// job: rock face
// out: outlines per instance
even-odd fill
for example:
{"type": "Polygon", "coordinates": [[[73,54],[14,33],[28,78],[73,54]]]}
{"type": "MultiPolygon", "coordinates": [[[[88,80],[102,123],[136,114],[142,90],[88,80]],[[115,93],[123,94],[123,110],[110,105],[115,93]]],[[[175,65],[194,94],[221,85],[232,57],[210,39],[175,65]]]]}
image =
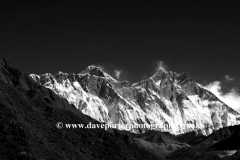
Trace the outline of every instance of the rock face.
{"type": "MultiPolygon", "coordinates": [[[[85,114],[90,116],[98,121],[110,124],[130,124],[134,125],[141,124],[158,125],[153,129],[158,130],[168,130],[174,134],[179,134],[187,132],[195,128],[200,129],[203,134],[209,134],[214,130],[227,126],[237,124],[239,123],[238,117],[240,117],[240,114],[219,100],[216,96],[201,85],[197,83],[186,73],[178,74],[174,72],[161,69],[158,70],[147,78],[131,85],[126,81],[120,82],[116,80],[99,68],[95,66],[90,66],[78,74],[73,73],[69,74],[60,72],[54,75],[48,73],[41,75],[31,74],[30,77],[35,81],[43,86],[50,89],[60,96],[66,99],[71,104],[75,106],[85,114]]],[[[131,128],[133,129],[125,128],[124,129],[134,132],[143,132],[145,129],[131,128]]]]}

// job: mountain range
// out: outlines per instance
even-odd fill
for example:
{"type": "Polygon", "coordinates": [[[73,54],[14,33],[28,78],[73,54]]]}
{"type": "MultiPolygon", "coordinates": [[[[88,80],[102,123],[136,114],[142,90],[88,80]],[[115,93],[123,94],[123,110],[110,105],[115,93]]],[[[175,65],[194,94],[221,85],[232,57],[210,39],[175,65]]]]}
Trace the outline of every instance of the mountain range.
{"type": "MultiPolygon", "coordinates": [[[[158,126],[155,130],[163,131],[164,130],[176,135],[188,132],[191,130],[197,130],[205,135],[209,135],[214,130],[224,127],[234,125],[239,123],[240,114],[220,100],[215,95],[200,84],[196,82],[186,73],[177,73],[160,68],[146,78],[136,83],[131,84],[127,81],[119,81],[113,78],[99,67],[91,65],[77,74],[73,73],[67,73],[59,72],[53,75],[49,73],[40,75],[34,74],[29,75],[34,81],[43,86],[50,89],[58,95],[65,99],[83,113],[101,122],[109,124],[131,124],[135,126],[139,124],[154,125],[158,126]]],[[[125,129],[137,133],[141,133],[145,132],[146,128],[127,128],[125,129]]]]}

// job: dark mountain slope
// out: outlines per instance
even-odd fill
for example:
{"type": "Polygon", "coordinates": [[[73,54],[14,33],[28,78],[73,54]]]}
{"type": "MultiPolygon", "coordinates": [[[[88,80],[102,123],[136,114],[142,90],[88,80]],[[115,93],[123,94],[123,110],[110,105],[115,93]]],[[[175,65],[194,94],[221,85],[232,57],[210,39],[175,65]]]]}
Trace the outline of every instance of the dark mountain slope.
{"type": "Polygon", "coordinates": [[[148,131],[142,134],[136,135],[134,136],[136,137],[135,139],[138,145],[143,148],[147,149],[150,151],[152,151],[157,155],[162,158],[165,158],[167,155],[180,148],[188,147],[190,146],[185,143],[182,143],[178,141],[176,136],[171,134],[168,132],[163,132],[151,130],[148,131]]]}
{"type": "Polygon", "coordinates": [[[72,105],[68,104],[66,100],[58,96],[50,90],[43,87],[34,82],[26,76],[16,69],[11,67],[4,59],[0,58],[0,159],[2,160],[6,159],[11,160],[19,159],[40,160],[56,159],[67,160],[72,160],[76,159],[80,160],[101,159],[105,160],[110,159],[132,159],[130,160],[161,159],[152,153],[138,147],[133,138],[115,130],[114,132],[110,132],[100,129],[68,129],[64,128],[60,129],[56,128],[56,122],[71,123],[79,123],[86,124],[90,122],[95,123],[100,123],[83,114],[72,105]]]}
{"type": "Polygon", "coordinates": [[[166,159],[177,160],[201,160],[199,159],[206,160],[239,160],[240,158],[240,125],[235,125],[237,126],[232,126],[223,128],[216,131],[207,137],[203,138],[195,145],[191,147],[187,147],[185,148],[179,149],[168,155],[166,159]]]}

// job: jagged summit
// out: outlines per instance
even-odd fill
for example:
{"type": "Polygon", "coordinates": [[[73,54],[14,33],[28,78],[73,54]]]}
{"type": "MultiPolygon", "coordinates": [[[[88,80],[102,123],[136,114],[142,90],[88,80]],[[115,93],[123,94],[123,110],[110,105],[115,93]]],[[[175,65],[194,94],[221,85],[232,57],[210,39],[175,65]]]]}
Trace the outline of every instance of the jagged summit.
{"type": "Polygon", "coordinates": [[[55,75],[67,76],[68,74],[69,73],[65,73],[61,71],[59,71],[54,75],[57,76],[55,75]]]}
{"type": "Polygon", "coordinates": [[[166,69],[162,68],[158,68],[154,73],[154,75],[161,74],[168,74],[168,71],[166,69]]]}
{"type": "Polygon", "coordinates": [[[119,83],[119,81],[118,81],[111,76],[107,73],[100,67],[95,65],[91,65],[89,66],[81,72],[79,73],[82,74],[88,74],[92,76],[94,75],[100,77],[105,78],[110,81],[112,82],[119,83]]]}
{"type": "Polygon", "coordinates": [[[147,75],[148,76],[144,79],[147,79],[160,76],[167,76],[168,75],[168,71],[165,69],[160,67],[160,68],[157,69],[151,73],[147,75]]]}
{"type": "Polygon", "coordinates": [[[99,67],[95,65],[91,65],[87,67],[82,71],[81,70],[80,74],[89,73],[96,71],[103,73],[102,69],[99,67]]]}

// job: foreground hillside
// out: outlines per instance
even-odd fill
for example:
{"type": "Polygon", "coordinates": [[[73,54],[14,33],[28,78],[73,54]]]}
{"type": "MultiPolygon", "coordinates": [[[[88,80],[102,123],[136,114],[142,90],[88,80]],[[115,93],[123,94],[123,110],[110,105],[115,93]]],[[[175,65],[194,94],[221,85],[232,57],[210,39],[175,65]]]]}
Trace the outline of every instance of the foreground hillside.
{"type": "Polygon", "coordinates": [[[185,147],[177,150],[167,156],[166,159],[173,160],[239,160],[240,158],[240,125],[235,125],[237,126],[232,126],[220,129],[219,130],[214,132],[210,135],[207,137],[200,137],[202,138],[196,137],[198,141],[190,147],[185,147]]]}
{"type": "Polygon", "coordinates": [[[105,160],[109,159],[114,160],[122,159],[127,160],[142,160],[149,159],[154,160],[161,159],[151,152],[141,148],[137,145],[132,137],[118,131],[107,131],[100,129],[68,129],[64,128],[60,129],[56,128],[56,122],[71,123],[79,123],[86,124],[90,122],[94,123],[98,123],[97,121],[81,113],[75,106],[71,105],[64,99],[60,97],[50,90],[36,83],[16,69],[11,67],[3,58],[0,58],[0,160],[14,160],[18,159],[27,160],[59,160],[84,160],[101,159],[105,160]]]}

